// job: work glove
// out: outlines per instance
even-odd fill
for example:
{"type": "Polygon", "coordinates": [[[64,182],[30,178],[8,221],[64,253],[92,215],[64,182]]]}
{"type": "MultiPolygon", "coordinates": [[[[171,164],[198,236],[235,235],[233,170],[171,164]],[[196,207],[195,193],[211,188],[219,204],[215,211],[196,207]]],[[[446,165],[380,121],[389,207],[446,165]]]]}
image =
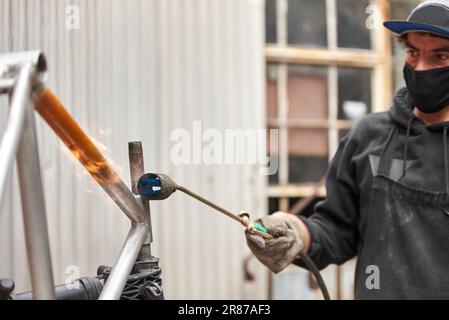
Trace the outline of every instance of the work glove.
{"type": "Polygon", "coordinates": [[[266,239],[258,235],[246,231],[246,237],[248,246],[254,255],[267,267],[276,274],[281,271],[298,258],[298,254],[303,248],[307,248],[310,242],[310,235],[304,223],[295,215],[282,212],[277,212],[271,215],[267,216],[255,221],[264,226],[274,238],[272,239],[266,239]]]}

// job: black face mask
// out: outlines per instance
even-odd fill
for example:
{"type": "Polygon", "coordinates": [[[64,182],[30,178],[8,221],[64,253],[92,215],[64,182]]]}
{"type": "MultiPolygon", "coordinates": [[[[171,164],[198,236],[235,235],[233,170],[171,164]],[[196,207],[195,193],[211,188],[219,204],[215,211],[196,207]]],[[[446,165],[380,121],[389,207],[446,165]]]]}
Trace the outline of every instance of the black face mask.
{"type": "Polygon", "coordinates": [[[404,67],[404,77],[413,105],[417,107],[421,111],[425,113],[432,113],[437,112],[449,105],[449,67],[444,67],[422,71],[415,71],[407,62],[404,67]]]}

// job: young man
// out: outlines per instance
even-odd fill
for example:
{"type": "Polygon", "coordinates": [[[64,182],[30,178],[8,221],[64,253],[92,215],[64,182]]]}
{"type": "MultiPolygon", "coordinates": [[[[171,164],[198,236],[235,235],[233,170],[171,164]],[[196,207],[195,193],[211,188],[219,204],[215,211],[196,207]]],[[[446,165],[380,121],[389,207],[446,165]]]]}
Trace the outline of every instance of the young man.
{"type": "Polygon", "coordinates": [[[304,249],[317,265],[321,269],[332,263],[341,264],[354,257],[358,257],[355,278],[355,299],[449,299],[449,76],[449,0],[436,0],[423,2],[413,10],[407,21],[386,21],[384,26],[398,35],[398,40],[406,46],[407,56],[404,67],[405,88],[400,89],[395,96],[393,105],[388,112],[370,114],[361,120],[347,137],[343,138],[328,170],[326,183],[327,197],[316,206],[314,215],[309,218],[278,212],[261,220],[262,224],[276,237],[272,240],[265,240],[258,236],[247,234],[248,245],[257,258],[275,273],[279,272],[291,263],[305,267],[297,257],[299,250],[304,249]],[[367,278],[372,274],[366,270],[379,270],[379,284],[371,287],[367,278]]]}

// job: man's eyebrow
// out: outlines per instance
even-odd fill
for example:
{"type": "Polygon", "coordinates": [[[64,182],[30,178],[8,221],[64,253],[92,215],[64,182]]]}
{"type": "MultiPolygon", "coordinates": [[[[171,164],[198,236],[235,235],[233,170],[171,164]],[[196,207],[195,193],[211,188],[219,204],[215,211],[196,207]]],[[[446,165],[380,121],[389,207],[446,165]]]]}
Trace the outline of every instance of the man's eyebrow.
{"type": "MultiPolygon", "coordinates": [[[[430,51],[434,52],[449,52],[449,45],[443,45],[443,46],[435,48],[430,51]]],[[[419,51],[419,49],[417,48],[408,41],[405,41],[405,46],[412,49],[416,51],[419,51]]]]}
{"type": "Polygon", "coordinates": [[[405,46],[412,49],[416,51],[419,51],[419,49],[412,45],[409,41],[405,41],[405,46]]]}
{"type": "Polygon", "coordinates": [[[432,50],[432,52],[438,52],[445,51],[449,51],[449,45],[444,46],[440,47],[439,47],[432,50]]]}

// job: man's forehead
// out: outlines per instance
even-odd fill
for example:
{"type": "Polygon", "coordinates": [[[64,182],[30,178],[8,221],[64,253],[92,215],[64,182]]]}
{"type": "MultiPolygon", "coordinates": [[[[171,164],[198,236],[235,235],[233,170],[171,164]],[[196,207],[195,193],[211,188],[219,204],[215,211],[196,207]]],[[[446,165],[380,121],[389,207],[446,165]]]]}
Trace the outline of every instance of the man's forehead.
{"type": "Polygon", "coordinates": [[[443,45],[445,46],[449,46],[449,38],[427,32],[410,32],[405,35],[405,42],[410,45],[417,46],[424,43],[428,45],[437,46],[443,45]]]}

